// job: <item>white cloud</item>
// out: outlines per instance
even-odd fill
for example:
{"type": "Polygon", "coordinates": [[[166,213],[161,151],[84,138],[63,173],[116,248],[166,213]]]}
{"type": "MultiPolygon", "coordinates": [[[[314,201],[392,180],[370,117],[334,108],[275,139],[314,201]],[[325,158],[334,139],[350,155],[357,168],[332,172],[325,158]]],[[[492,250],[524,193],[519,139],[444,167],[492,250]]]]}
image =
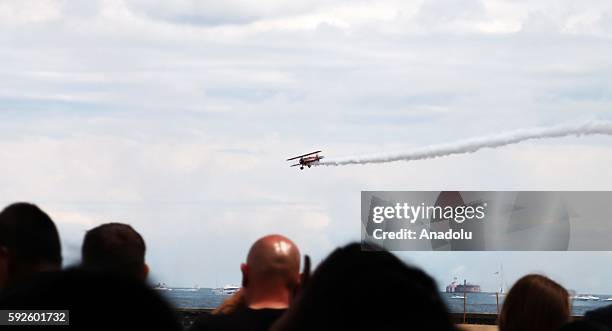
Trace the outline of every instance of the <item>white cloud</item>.
{"type": "MultiPolygon", "coordinates": [[[[328,156],[400,150],[520,128],[595,118],[611,118],[611,5],[606,1],[578,2],[560,1],[372,1],[224,2],[107,0],[94,2],[52,1],[0,1],[0,170],[3,179],[0,194],[6,202],[32,199],[57,217],[71,260],[78,260],[78,246],[86,228],[109,220],[133,223],[149,241],[149,258],[156,276],[170,283],[212,285],[216,275],[222,283],[234,281],[249,244],[260,234],[284,231],[318,261],[336,245],[359,238],[359,194],[360,190],[503,189],[605,189],[612,175],[608,169],[609,138],[568,139],[523,144],[493,151],[422,162],[304,171],[286,168],[284,158],[320,147],[328,156]]],[[[448,264],[418,260],[441,279],[448,279],[448,264]]]]}
{"type": "Polygon", "coordinates": [[[60,6],[61,4],[61,0],[24,0],[22,1],[4,1],[0,2],[0,19],[3,24],[36,24],[59,19],[61,16],[60,6]]]}

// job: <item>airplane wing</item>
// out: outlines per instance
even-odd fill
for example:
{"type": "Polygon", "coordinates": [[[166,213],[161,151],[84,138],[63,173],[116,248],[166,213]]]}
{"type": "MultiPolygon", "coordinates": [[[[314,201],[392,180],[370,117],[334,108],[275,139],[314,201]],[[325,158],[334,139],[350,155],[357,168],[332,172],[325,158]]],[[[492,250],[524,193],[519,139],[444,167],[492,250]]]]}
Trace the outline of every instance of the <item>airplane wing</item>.
{"type": "Polygon", "coordinates": [[[298,163],[296,164],[294,164],[289,167],[300,166],[300,164],[298,163]]]}
{"type": "Polygon", "coordinates": [[[301,158],[305,156],[306,156],[319,153],[323,151],[318,150],[320,151],[317,151],[305,154],[298,156],[293,157],[286,160],[288,161],[301,158]]]}

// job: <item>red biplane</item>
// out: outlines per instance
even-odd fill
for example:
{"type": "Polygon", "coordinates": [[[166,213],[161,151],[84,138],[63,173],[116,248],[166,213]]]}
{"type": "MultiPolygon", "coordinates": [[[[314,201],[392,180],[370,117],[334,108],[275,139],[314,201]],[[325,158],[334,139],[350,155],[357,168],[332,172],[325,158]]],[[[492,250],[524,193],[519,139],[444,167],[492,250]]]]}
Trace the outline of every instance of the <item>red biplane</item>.
{"type": "Polygon", "coordinates": [[[324,158],[324,157],[319,155],[320,151],[321,150],[317,151],[298,156],[287,159],[287,161],[289,161],[299,159],[298,163],[292,165],[289,167],[299,166],[302,171],[306,165],[309,168],[320,160],[324,158]]]}

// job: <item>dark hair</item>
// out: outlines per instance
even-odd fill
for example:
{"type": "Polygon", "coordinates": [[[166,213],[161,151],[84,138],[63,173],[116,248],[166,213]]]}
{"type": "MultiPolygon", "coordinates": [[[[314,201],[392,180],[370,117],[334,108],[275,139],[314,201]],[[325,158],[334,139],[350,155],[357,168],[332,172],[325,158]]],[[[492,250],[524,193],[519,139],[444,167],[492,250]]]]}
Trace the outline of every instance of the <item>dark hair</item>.
{"type": "Polygon", "coordinates": [[[386,251],[362,251],[359,244],[351,244],[342,248],[337,249],[321,263],[286,315],[274,326],[273,330],[337,330],[341,329],[402,330],[408,329],[421,330],[454,330],[448,312],[434,280],[421,270],[404,264],[397,257],[386,251]]]}
{"type": "Polygon", "coordinates": [[[501,312],[499,316],[499,327],[500,331],[525,331],[536,330],[538,331],[557,330],[570,319],[570,313],[569,294],[566,289],[554,281],[542,275],[534,274],[530,274],[519,279],[513,286],[509,292],[503,304],[501,312]]]}
{"type": "Polygon", "coordinates": [[[51,264],[59,268],[62,262],[60,238],[56,226],[50,217],[34,204],[26,203],[15,203],[5,208],[0,214],[0,246],[4,246],[8,248],[14,258],[14,263],[21,265],[31,265],[45,263],[51,264]]]}
{"type": "Polygon", "coordinates": [[[142,274],[145,261],[145,243],[141,235],[137,232],[129,225],[121,223],[107,223],[94,228],[88,231],[85,236],[82,247],[82,263],[85,268],[100,269],[117,273],[138,276],[142,274]]]}
{"type": "Polygon", "coordinates": [[[74,330],[150,330],[179,331],[180,327],[174,311],[161,296],[143,282],[127,277],[123,277],[116,274],[76,268],[71,268],[60,272],[46,274],[18,287],[13,287],[5,293],[0,301],[0,309],[23,310],[69,310],[69,326],[46,327],[41,329],[74,330]]]}

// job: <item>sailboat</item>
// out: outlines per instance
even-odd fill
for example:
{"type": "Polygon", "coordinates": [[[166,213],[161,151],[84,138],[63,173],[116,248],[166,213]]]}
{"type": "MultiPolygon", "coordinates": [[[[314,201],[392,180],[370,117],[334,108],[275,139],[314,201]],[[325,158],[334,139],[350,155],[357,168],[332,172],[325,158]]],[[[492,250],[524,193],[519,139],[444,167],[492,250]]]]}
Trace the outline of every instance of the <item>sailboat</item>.
{"type": "Polygon", "coordinates": [[[500,267],[500,269],[494,273],[494,275],[498,275],[500,279],[500,285],[498,291],[494,294],[490,296],[496,297],[494,296],[504,296],[506,295],[504,289],[504,279],[503,264],[501,264],[500,267]]]}
{"type": "Polygon", "coordinates": [[[499,296],[504,296],[506,295],[504,291],[504,277],[503,264],[500,264],[500,269],[497,273],[500,277],[500,283],[499,292],[499,296]]]}

